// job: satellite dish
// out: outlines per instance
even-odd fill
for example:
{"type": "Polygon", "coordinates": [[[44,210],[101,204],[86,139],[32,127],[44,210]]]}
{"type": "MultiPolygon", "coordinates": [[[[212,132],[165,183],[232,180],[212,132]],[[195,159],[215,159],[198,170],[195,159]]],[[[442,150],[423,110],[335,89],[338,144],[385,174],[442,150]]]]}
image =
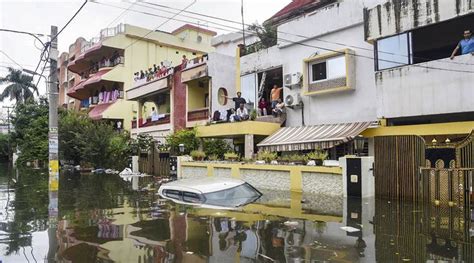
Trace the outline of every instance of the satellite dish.
{"type": "Polygon", "coordinates": [[[287,95],[285,99],[285,104],[288,105],[293,105],[294,101],[294,99],[292,95],[287,95]]]}

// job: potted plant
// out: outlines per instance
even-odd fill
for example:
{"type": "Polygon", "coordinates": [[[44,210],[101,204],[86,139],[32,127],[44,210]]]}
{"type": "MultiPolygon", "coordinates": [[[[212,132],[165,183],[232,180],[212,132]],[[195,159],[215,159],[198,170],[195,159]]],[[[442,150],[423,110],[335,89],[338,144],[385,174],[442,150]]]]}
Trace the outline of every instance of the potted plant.
{"type": "Polygon", "coordinates": [[[214,162],[219,160],[219,156],[215,154],[212,154],[208,156],[208,160],[210,161],[214,161],[214,162]]]}
{"type": "Polygon", "coordinates": [[[239,159],[239,155],[234,152],[228,152],[224,154],[224,158],[225,160],[233,162],[233,161],[237,161],[239,159]]]}
{"type": "Polygon", "coordinates": [[[278,162],[282,164],[288,164],[290,162],[289,155],[283,155],[279,157],[278,158],[278,162]]]}
{"type": "Polygon", "coordinates": [[[321,149],[316,149],[316,150],[307,154],[308,159],[314,161],[316,165],[317,166],[322,166],[324,160],[327,159],[328,155],[326,151],[321,149]]]}
{"type": "Polygon", "coordinates": [[[192,150],[190,154],[193,159],[194,160],[198,161],[202,161],[206,156],[205,152],[198,150],[192,150]]]}
{"type": "Polygon", "coordinates": [[[254,121],[255,119],[256,121],[257,115],[257,111],[254,109],[252,109],[250,113],[250,120],[254,121]]]}
{"type": "Polygon", "coordinates": [[[260,160],[265,162],[266,163],[272,163],[270,162],[277,159],[277,153],[275,153],[267,151],[260,151],[257,155],[257,160],[260,160]]]}
{"type": "Polygon", "coordinates": [[[303,155],[300,155],[295,153],[290,156],[289,157],[290,162],[294,163],[296,165],[301,165],[306,163],[307,159],[307,157],[303,155]]]}

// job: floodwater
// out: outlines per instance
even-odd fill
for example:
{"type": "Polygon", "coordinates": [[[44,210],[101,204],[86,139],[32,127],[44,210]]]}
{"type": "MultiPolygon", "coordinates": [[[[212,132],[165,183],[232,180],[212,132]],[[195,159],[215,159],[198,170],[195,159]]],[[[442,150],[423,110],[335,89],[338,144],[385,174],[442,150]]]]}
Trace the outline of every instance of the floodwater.
{"type": "Polygon", "coordinates": [[[470,219],[459,215],[448,209],[446,213],[440,210],[427,209],[411,204],[403,204],[374,199],[348,200],[337,197],[306,195],[291,193],[264,192],[264,196],[256,203],[248,205],[238,211],[200,209],[176,204],[160,199],[153,187],[156,179],[149,177],[126,181],[115,175],[62,175],[60,179],[60,190],[57,196],[48,194],[47,173],[37,170],[16,171],[8,170],[4,164],[0,169],[0,262],[7,262],[242,262],[473,262],[474,250],[470,219]]]}

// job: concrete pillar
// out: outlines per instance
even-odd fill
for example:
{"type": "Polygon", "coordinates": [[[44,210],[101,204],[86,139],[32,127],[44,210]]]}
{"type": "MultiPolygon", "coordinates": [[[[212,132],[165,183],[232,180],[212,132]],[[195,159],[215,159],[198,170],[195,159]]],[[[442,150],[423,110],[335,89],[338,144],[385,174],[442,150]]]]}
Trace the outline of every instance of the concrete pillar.
{"type": "Polygon", "coordinates": [[[370,137],[372,138],[368,138],[368,154],[369,156],[373,156],[375,155],[374,152],[374,137],[370,137]]]}
{"type": "Polygon", "coordinates": [[[143,101],[139,100],[138,101],[137,118],[136,122],[136,127],[139,128],[141,124],[140,122],[140,118],[141,119],[143,114],[142,111],[144,103],[143,101]]]}
{"type": "Polygon", "coordinates": [[[252,134],[247,134],[245,135],[244,144],[244,157],[247,159],[253,158],[252,157],[254,153],[254,135],[252,134]]]}

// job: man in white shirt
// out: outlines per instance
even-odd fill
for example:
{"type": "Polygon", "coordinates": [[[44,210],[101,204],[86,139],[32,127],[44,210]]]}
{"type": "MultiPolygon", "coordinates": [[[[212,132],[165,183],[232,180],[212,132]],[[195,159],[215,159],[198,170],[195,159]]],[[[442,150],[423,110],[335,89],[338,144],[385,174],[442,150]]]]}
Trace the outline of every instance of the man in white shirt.
{"type": "Polygon", "coordinates": [[[244,103],[241,103],[238,109],[237,109],[235,117],[234,117],[236,121],[239,121],[248,120],[249,118],[248,110],[245,107],[244,103]]]}

